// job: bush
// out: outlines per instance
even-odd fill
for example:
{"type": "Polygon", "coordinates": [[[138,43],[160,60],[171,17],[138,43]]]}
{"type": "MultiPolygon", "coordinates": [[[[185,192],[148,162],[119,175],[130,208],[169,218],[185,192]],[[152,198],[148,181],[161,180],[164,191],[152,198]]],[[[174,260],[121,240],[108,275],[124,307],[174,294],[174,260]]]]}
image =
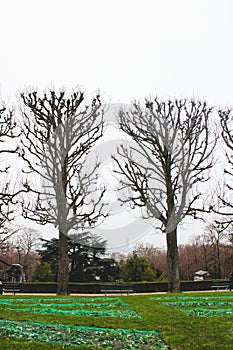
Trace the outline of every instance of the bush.
{"type": "Polygon", "coordinates": [[[149,263],[148,262],[144,257],[140,257],[136,254],[133,254],[132,256],[125,261],[121,262],[120,267],[121,265],[121,277],[124,281],[131,282],[152,281],[156,280],[156,276],[153,270],[149,267],[149,263]]]}
{"type": "Polygon", "coordinates": [[[37,263],[36,267],[32,277],[32,281],[43,282],[49,282],[54,281],[54,275],[51,268],[50,264],[47,262],[43,262],[41,263],[37,263]]]}

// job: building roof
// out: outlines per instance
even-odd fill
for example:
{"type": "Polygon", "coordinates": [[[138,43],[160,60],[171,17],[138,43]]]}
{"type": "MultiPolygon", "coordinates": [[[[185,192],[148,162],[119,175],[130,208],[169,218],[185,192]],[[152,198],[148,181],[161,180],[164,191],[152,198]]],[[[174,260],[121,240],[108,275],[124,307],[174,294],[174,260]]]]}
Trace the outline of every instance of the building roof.
{"type": "Polygon", "coordinates": [[[194,273],[196,274],[194,275],[203,276],[209,273],[209,272],[204,270],[200,270],[194,273]]]}

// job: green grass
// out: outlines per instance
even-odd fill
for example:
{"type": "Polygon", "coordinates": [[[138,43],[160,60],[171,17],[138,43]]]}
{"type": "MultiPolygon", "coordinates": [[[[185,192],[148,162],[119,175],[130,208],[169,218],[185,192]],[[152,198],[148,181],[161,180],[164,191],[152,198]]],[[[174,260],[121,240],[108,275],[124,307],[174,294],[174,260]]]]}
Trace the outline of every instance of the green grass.
{"type": "MultiPolygon", "coordinates": [[[[43,297],[41,296],[32,297],[28,296],[0,296],[0,319],[4,320],[19,321],[28,321],[50,323],[54,325],[84,326],[89,327],[112,329],[136,330],[155,331],[159,332],[162,338],[171,349],[178,350],[223,350],[232,349],[233,339],[233,314],[205,316],[192,315],[184,312],[184,310],[191,310],[197,308],[207,308],[219,310],[226,309],[233,310],[232,304],[233,300],[233,293],[227,292],[214,292],[212,293],[187,293],[171,295],[165,294],[129,296],[99,298],[91,297],[75,297],[73,296],[61,298],[54,296],[43,297]],[[62,313],[51,314],[44,312],[50,308],[56,308],[60,310],[89,310],[100,311],[99,313],[93,313],[97,316],[76,316],[72,314],[60,314],[62,313]],[[114,317],[114,310],[124,310],[133,311],[141,317],[114,317]],[[113,311],[112,316],[108,314],[101,315],[101,311],[108,311],[113,311]],[[44,313],[36,312],[39,307],[44,313]],[[58,305],[60,299],[62,306],[58,305]],[[2,303],[9,300],[9,303],[2,303]],[[47,300],[47,305],[43,303],[47,300]],[[66,302],[70,305],[65,306],[66,302]],[[171,305],[167,304],[171,301],[171,305]]],[[[35,349],[101,349],[101,347],[69,346],[51,342],[41,343],[6,337],[2,340],[0,332],[0,349],[34,350],[35,349]]],[[[131,347],[125,347],[125,349],[137,349],[136,345],[131,345],[131,347]]],[[[151,349],[155,350],[159,348],[148,345],[147,349],[151,349]]],[[[104,346],[104,338],[102,349],[111,349],[111,347],[104,346]]],[[[121,344],[121,349],[124,349],[121,344]]]]}

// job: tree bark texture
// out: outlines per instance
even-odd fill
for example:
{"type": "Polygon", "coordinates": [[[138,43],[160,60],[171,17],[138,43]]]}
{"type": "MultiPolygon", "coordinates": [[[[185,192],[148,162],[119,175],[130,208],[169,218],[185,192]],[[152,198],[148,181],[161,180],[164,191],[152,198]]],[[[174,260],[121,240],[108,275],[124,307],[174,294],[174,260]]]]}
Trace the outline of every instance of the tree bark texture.
{"type": "Polygon", "coordinates": [[[69,269],[68,248],[68,239],[67,235],[59,231],[59,255],[58,274],[58,278],[57,295],[68,295],[69,293],[69,269]]]}
{"type": "Polygon", "coordinates": [[[179,263],[179,259],[177,243],[177,229],[176,227],[173,231],[169,232],[166,234],[167,246],[167,257],[168,277],[168,292],[171,293],[176,293],[181,291],[180,284],[179,263]]]}

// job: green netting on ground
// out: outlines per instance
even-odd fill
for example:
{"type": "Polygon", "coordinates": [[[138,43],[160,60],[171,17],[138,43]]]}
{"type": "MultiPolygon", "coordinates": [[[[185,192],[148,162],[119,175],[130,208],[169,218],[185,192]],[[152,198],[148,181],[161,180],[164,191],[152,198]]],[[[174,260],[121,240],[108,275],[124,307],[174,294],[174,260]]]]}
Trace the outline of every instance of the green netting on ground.
{"type": "Polygon", "coordinates": [[[57,307],[76,308],[81,308],[85,307],[94,308],[120,308],[127,307],[130,305],[128,304],[129,303],[117,301],[119,302],[106,303],[108,302],[102,303],[60,303],[56,303],[44,304],[44,305],[40,303],[28,304],[28,306],[33,306],[50,307],[54,308],[53,307],[57,308],[57,307]]]}
{"type": "Polygon", "coordinates": [[[188,301],[170,302],[165,302],[162,304],[167,305],[173,307],[179,307],[202,306],[214,306],[218,307],[227,306],[232,306],[233,304],[233,302],[229,301],[215,301],[201,300],[199,301],[188,301]]]}
{"type": "MultiPolygon", "coordinates": [[[[37,300],[37,302],[33,302],[31,303],[27,302],[27,307],[35,307],[37,306],[43,308],[43,307],[52,308],[64,307],[67,308],[95,308],[120,308],[127,307],[130,305],[127,303],[118,301],[116,302],[106,303],[108,302],[102,303],[87,303],[89,302],[83,303],[75,303],[77,302],[71,303],[57,303],[59,302],[53,303],[45,303],[42,301],[38,302],[37,300]]],[[[6,305],[10,306],[15,305],[13,306],[20,305],[25,304],[17,300],[13,302],[12,302],[8,300],[7,302],[0,303],[0,305],[6,305]]]]}
{"type": "Polygon", "coordinates": [[[38,322],[21,322],[0,320],[0,338],[8,340],[18,340],[42,342],[59,343],[65,345],[72,346],[83,345],[95,347],[95,348],[102,347],[107,350],[118,350],[127,349],[136,350],[138,349],[165,350],[169,349],[162,340],[159,333],[155,331],[143,331],[137,330],[115,329],[88,327],[61,325],[38,322]]]}
{"type": "Polygon", "coordinates": [[[210,309],[198,308],[194,308],[196,309],[186,310],[180,310],[190,315],[195,316],[218,316],[229,315],[233,315],[233,309],[210,309]]]}
{"type": "Polygon", "coordinates": [[[177,301],[186,300],[217,300],[215,299],[222,300],[227,300],[231,299],[233,302],[233,295],[229,295],[207,296],[191,296],[188,295],[184,296],[170,296],[156,297],[151,297],[150,300],[160,301],[169,300],[179,300],[177,301]]]}
{"type": "Polygon", "coordinates": [[[79,302],[83,303],[88,302],[88,303],[93,302],[120,302],[122,299],[119,297],[112,298],[104,297],[85,297],[69,298],[71,297],[61,298],[57,297],[53,298],[25,298],[6,298],[2,295],[0,298],[0,304],[15,303],[40,303],[38,304],[45,303],[62,303],[60,302],[67,303],[75,303],[79,302]]]}
{"type": "Polygon", "coordinates": [[[115,317],[120,318],[118,317],[131,318],[142,318],[142,316],[141,316],[134,311],[130,310],[88,310],[78,309],[74,310],[70,309],[70,310],[51,308],[38,308],[32,307],[30,308],[10,308],[8,309],[12,311],[23,312],[30,312],[40,314],[59,314],[71,316],[81,316],[102,317],[115,317]]]}
{"type": "MultiPolygon", "coordinates": [[[[226,307],[231,307],[233,304],[233,296],[220,295],[218,296],[168,296],[164,298],[159,298],[159,301],[163,300],[162,304],[166,305],[170,307],[174,307],[190,315],[197,316],[210,316],[233,315],[233,308],[223,308],[226,307]],[[163,301],[165,300],[177,300],[175,301],[163,301]],[[207,307],[202,309],[202,306],[207,307]],[[186,310],[183,309],[186,308],[186,310]]],[[[149,300],[158,300],[158,298],[154,297],[149,300]]]]}

